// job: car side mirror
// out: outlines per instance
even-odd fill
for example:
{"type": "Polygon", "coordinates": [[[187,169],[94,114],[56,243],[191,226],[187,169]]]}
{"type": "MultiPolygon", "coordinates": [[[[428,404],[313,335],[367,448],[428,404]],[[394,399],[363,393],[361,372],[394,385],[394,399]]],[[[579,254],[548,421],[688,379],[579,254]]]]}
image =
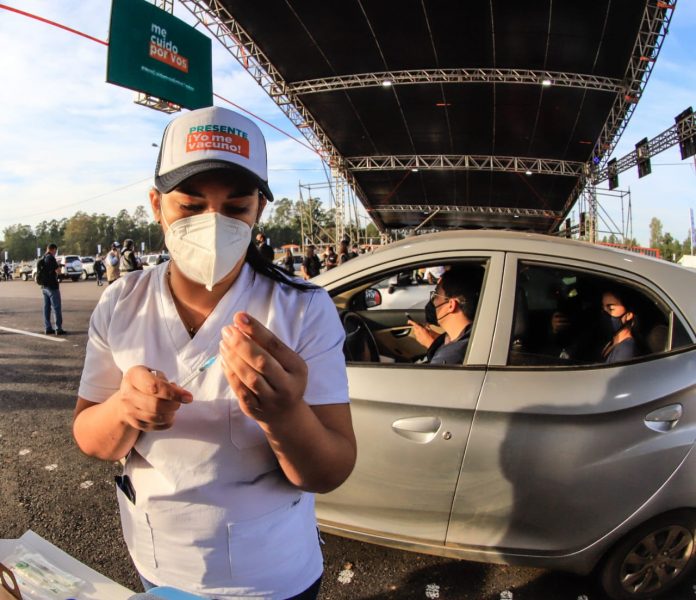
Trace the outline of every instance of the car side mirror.
{"type": "Polygon", "coordinates": [[[378,289],[373,288],[369,288],[364,291],[364,303],[367,309],[373,308],[378,306],[382,304],[381,294],[378,289]]]}

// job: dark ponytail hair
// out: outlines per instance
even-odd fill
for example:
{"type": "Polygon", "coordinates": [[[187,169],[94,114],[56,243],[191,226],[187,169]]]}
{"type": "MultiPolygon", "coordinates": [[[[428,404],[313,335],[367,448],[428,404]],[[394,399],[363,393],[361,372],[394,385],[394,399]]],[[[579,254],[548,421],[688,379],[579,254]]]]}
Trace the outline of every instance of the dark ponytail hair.
{"type": "Polygon", "coordinates": [[[254,271],[277,282],[285,284],[301,291],[306,291],[318,289],[318,286],[303,280],[298,280],[292,277],[282,268],[268,261],[262,257],[256,245],[251,241],[248,247],[245,260],[254,271]]]}

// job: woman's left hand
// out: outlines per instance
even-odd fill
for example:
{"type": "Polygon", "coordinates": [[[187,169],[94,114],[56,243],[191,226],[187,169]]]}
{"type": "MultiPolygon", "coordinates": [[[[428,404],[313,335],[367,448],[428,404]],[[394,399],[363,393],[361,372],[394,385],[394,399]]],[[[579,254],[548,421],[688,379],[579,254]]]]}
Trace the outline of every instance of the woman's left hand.
{"type": "Polygon", "coordinates": [[[239,400],[241,410],[248,416],[258,421],[270,423],[297,407],[302,402],[307,382],[307,366],[303,359],[286,345],[275,335],[255,319],[243,311],[234,315],[233,325],[223,328],[220,346],[220,354],[223,371],[231,387],[239,400]]]}

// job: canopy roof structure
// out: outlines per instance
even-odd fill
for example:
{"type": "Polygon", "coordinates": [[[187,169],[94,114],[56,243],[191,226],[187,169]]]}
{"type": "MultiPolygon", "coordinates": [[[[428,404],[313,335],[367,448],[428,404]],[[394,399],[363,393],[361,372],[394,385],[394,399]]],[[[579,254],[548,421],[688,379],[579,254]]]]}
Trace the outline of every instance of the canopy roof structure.
{"type": "Polygon", "coordinates": [[[180,0],[224,44],[265,89],[330,165],[343,173],[379,228],[384,231],[427,224],[433,228],[491,227],[548,232],[556,231],[594,172],[605,164],[640,98],[666,33],[675,3],[655,0],[596,0],[588,3],[563,0],[482,0],[478,2],[455,0],[345,0],[337,3],[320,0],[180,0]]]}

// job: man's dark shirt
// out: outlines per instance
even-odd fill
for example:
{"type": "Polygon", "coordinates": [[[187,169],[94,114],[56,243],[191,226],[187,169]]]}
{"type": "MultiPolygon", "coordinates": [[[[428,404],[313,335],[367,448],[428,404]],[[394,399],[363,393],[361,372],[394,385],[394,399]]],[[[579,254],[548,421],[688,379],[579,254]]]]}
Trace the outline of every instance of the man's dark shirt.
{"type": "Polygon", "coordinates": [[[440,335],[433,343],[428,350],[425,363],[430,364],[454,364],[461,365],[465,356],[471,332],[471,324],[469,324],[456,339],[445,345],[446,334],[440,335]]]}
{"type": "Polygon", "coordinates": [[[304,257],[303,264],[305,271],[309,277],[314,277],[319,275],[321,266],[320,262],[317,256],[313,255],[312,257],[304,257]]]}
{"type": "Polygon", "coordinates": [[[269,262],[273,262],[275,255],[272,247],[265,242],[261,242],[257,246],[261,255],[265,260],[269,262]]]}
{"type": "Polygon", "coordinates": [[[50,289],[59,289],[59,283],[56,271],[59,267],[56,258],[50,253],[46,253],[42,259],[45,263],[45,285],[41,286],[50,289]]]}

